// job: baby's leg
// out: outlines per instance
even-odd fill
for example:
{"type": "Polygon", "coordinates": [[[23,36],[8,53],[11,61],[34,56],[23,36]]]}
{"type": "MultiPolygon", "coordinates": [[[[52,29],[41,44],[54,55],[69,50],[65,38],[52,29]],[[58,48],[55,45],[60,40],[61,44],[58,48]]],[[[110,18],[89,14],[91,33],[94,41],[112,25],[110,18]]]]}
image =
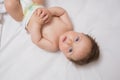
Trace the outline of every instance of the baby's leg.
{"type": "Polygon", "coordinates": [[[5,0],[5,6],[8,13],[17,21],[21,21],[23,18],[23,14],[22,7],[20,3],[20,0],[5,0]]]}

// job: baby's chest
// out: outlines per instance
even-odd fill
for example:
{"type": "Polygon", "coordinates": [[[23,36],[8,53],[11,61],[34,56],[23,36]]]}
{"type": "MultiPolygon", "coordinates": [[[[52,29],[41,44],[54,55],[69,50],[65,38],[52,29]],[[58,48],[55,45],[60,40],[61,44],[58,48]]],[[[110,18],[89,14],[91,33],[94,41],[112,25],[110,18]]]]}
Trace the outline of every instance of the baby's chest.
{"type": "Polygon", "coordinates": [[[42,36],[47,39],[51,41],[52,42],[56,42],[54,41],[58,42],[60,36],[63,32],[63,30],[54,26],[47,26],[43,28],[42,31],[42,36]]]}
{"type": "Polygon", "coordinates": [[[53,41],[57,41],[58,43],[59,38],[63,33],[67,31],[67,26],[58,18],[54,18],[51,22],[51,23],[44,25],[42,29],[42,33],[43,37],[47,38],[49,40],[53,41]]]}

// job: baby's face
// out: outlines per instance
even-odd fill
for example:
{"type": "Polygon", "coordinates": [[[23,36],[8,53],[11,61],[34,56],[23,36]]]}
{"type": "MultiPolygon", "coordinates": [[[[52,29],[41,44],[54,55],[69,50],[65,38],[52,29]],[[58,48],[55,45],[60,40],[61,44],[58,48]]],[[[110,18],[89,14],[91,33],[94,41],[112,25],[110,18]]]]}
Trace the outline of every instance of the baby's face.
{"type": "Polygon", "coordinates": [[[60,49],[65,55],[68,59],[71,59],[75,61],[79,60],[87,56],[91,50],[92,45],[90,40],[87,36],[82,33],[78,33],[73,31],[69,31],[65,33],[60,37],[59,43],[59,47],[60,49]]]}

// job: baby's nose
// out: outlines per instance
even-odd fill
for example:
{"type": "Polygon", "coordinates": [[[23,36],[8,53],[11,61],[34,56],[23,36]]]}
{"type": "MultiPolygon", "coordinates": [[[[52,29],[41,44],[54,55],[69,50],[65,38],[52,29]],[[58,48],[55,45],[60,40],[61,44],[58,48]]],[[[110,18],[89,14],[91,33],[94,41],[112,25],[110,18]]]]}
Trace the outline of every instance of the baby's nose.
{"type": "Polygon", "coordinates": [[[72,45],[72,40],[70,38],[68,41],[67,39],[67,44],[70,45],[72,45]]]}

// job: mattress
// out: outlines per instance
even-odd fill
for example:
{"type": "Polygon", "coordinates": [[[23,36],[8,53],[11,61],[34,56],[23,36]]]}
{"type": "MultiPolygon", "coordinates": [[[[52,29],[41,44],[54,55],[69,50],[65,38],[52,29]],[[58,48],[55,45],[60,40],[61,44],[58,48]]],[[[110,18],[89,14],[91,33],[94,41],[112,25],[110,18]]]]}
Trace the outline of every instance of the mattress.
{"type": "Polygon", "coordinates": [[[0,80],[120,80],[120,61],[119,63],[120,57],[120,5],[120,0],[46,0],[46,6],[49,7],[58,6],[63,7],[67,11],[74,26],[75,31],[90,34],[98,43],[100,47],[100,56],[99,60],[86,65],[76,65],[71,62],[64,56],[62,52],[59,51],[55,53],[45,51],[39,48],[31,42],[30,35],[28,35],[23,27],[20,22],[17,22],[12,19],[9,15],[10,14],[4,14],[3,17],[3,23],[1,27],[1,34],[0,39],[1,37],[0,56],[0,80]]]}

